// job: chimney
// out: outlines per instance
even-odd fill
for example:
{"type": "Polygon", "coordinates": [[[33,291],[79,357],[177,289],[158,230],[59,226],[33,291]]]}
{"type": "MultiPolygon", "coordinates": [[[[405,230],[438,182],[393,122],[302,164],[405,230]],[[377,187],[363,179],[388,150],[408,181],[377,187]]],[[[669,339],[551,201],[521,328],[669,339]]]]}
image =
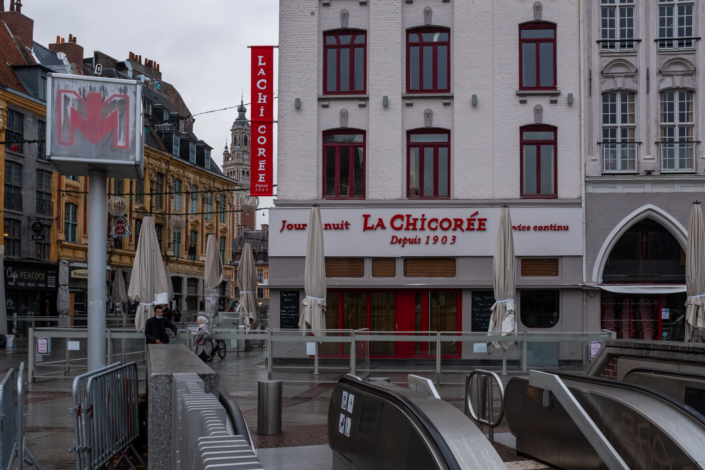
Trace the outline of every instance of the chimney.
{"type": "Polygon", "coordinates": [[[26,16],[21,13],[21,4],[19,0],[10,0],[10,6],[9,11],[4,11],[4,0],[2,0],[2,7],[0,10],[0,21],[4,21],[14,37],[17,37],[25,47],[33,48],[33,27],[34,23],[32,19],[26,16]]]}
{"type": "Polygon", "coordinates": [[[79,71],[82,71],[83,65],[84,48],[77,43],[77,38],[70,34],[68,42],[66,42],[64,38],[57,36],[57,43],[53,44],[49,44],[49,49],[55,53],[63,52],[67,57],[70,64],[74,64],[79,71]]]}
{"type": "Polygon", "coordinates": [[[268,236],[269,228],[268,224],[262,224],[261,227],[261,231],[264,239],[268,239],[268,236]]]}

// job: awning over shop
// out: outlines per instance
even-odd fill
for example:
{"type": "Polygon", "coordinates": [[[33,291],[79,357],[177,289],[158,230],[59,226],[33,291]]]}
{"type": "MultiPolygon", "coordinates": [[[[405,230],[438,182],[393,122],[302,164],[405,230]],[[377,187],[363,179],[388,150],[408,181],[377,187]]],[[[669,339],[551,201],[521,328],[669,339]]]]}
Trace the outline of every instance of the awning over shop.
{"type": "Polygon", "coordinates": [[[614,293],[631,294],[666,294],[686,292],[686,284],[679,284],[675,285],[602,285],[598,287],[603,290],[614,293]]]}

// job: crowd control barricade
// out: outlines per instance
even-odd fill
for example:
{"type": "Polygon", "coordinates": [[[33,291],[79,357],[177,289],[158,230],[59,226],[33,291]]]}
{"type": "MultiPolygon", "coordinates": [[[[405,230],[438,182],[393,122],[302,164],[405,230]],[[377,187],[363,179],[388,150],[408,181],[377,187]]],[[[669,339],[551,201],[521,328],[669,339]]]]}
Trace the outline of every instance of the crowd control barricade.
{"type": "Polygon", "coordinates": [[[140,456],[133,447],[133,443],[139,434],[138,391],[138,375],[137,366],[134,362],[127,364],[115,364],[75,378],[73,391],[75,423],[75,447],[71,450],[76,453],[77,470],[90,470],[100,468],[118,454],[134,469],[133,465],[127,457],[126,451],[128,447],[145,467],[140,456]]]}
{"type": "Polygon", "coordinates": [[[2,445],[0,449],[0,468],[7,469],[16,452],[15,427],[15,394],[14,369],[10,369],[6,374],[0,385],[0,426],[2,445]]]}

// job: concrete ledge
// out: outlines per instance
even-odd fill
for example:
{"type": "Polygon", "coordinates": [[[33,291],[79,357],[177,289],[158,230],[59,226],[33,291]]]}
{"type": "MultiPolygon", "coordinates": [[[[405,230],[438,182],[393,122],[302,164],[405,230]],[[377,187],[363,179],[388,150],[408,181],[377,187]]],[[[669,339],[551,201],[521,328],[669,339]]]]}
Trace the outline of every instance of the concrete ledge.
{"type": "MultiPolygon", "coordinates": [[[[632,360],[643,363],[647,362],[684,365],[705,368],[705,344],[662,341],[632,340],[623,340],[607,340],[594,359],[585,370],[585,375],[617,379],[627,372],[618,370],[618,360],[632,360]]],[[[649,364],[640,364],[645,367],[649,364]]]]}
{"type": "Polygon", "coordinates": [[[173,344],[161,345],[153,344],[148,346],[147,355],[148,428],[148,436],[149,458],[148,467],[152,470],[171,470],[172,442],[172,388],[173,374],[189,373],[196,374],[203,380],[206,392],[213,393],[217,398],[219,394],[219,380],[218,375],[183,344],[173,344]]]}

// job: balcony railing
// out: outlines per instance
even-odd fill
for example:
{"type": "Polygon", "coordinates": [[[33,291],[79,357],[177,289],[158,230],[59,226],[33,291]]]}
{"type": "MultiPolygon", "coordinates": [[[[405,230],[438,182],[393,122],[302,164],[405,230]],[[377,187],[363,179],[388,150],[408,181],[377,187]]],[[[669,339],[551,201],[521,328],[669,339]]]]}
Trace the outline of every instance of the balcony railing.
{"type": "Polygon", "coordinates": [[[5,193],[4,204],[4,208],[9,210],[22,211],[22,194],[13,194],[5,193]]]}
{"type": "Polygon", "coordinates": [[[661,172],[692,172],[696,171],[695,163],[695,159],[697,142],[658,142],[661,161],[661,172]]]}
{"type": "Polygon", "coordinates": [[[694,41],[698,41],[702,38],[699,37],[687,36],[680,37],[667,37],[654,39],[656,40],[659,49],[692,49],[695,45],[694,41]]]}
{"type": "Polygon", "coordinates": [[[611,143],[605,142],[602,143],[603,163],[603,172],[608,173],[632,173],[637,171],[638,142],[611,143]]]}
{"type": "Polygon", "coordinates": [[[53,214],[53,205],[51,200],[37,199],[36,202],[36,213],[41,215],[52,216],[53,214]]]}
{"type": "Polygon", "coordinates": [[[602,51],[632,51],[636,49],[637,43],[641,42],[641,39],[633,38],[623,38],[619,39],[603,39],[597,40],[598,45],[599,44],[602,51]]]}

